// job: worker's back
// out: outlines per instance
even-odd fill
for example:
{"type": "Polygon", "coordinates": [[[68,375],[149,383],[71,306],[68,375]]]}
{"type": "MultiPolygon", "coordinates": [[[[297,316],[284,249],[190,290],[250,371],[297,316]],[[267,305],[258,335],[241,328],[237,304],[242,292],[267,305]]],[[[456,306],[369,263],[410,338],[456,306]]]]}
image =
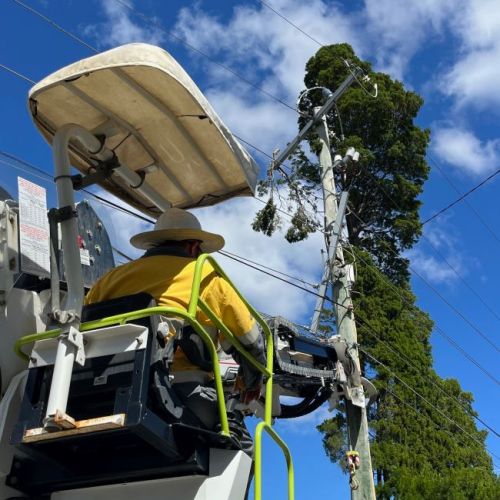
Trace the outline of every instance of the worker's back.
{"type": "MultiPolygon", "coordinates": [[[[170,307],[179,307],[183,309],[187,309],[190,297],[196,260],[191,258],[167,255],[156,255],[142,258],[118,267],[113,270],[98,281],[87,294],[86,299],[87,304],[93,303],[142,292],[148,293],[155,298],[158,305],[170,307]]],[[[211,266],[205,265],[203,271],[203,279],[212,274],[213,270],[211,266]]],[[[207,283],[206,279],[202,284],[202,294],[207,283]]]]}

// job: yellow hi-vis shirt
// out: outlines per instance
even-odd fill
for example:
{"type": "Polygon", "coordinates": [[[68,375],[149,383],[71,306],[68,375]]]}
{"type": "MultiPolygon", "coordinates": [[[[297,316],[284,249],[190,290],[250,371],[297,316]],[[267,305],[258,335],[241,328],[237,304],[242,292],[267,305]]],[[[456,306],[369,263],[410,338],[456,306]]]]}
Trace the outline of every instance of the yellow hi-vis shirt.
{"type": "MultiPolygon", "coordinates": [[[[160,306],[175,307],[187,310],[190,297],[196,261],[192,258],[164,255],[157,255],[142,258],[115,268],[96,282],[85,298],[85,304],[90,304],[124,296],[144,292],[150,294],[160,306]]],[[[254,320],[247,308],[231,286],[222,278],[218,276],[208,261],[203,267],[200,296],[236,337],[247,345],[254,342],[254,320]]],[[[179,347],[175,353],[173,364],[171,368],[176,380],[175,372],[188,372],[200,374],[200,369],[189,361],[179,347]]],[[[206,316],[199,312],[198,319],[204,326],[214,326],[206,316]]],[[[218,334],[214,341],[222,341],[224,347],[229,347],[218,334]]],[[[178,379],[184,381],[185,377],[181,379],[179,374],[178,379]]]]}

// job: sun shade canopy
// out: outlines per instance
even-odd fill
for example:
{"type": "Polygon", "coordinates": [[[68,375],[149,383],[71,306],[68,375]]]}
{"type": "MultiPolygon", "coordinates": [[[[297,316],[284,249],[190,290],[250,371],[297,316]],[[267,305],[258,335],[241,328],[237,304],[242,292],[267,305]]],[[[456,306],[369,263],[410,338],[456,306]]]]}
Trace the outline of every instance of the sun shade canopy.
{"type": "MultiPolygon", "coordinates": [[[[52,143],[55,132],[66,123],[75,123],[106,140],[104,145],[115,152],[121,164],[142,175],[143,179],[173,206],[183,208],[211,205],[232,197],[253,194],[258,177],[258,166],[222,122],[201,92],[181,66],[165,50],[146,44],[128,44],[77,62],[55,72],[36,84],[29,93],[29,108],[36,126],[48,142],[52,143]]],[[[124,201],[155,217],[160,211],[124,181],[114,177],[100,182],[102,187],[124,201]]],[[[96,162],[75,143],[71,145],[71,162],[83,175],[92,172],[96,162]]]]}

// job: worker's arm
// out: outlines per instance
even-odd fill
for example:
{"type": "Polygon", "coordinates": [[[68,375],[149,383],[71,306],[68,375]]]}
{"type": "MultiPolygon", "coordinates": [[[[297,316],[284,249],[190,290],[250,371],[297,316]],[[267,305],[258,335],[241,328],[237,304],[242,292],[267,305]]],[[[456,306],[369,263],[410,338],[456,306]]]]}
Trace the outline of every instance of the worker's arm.
{"type": "MultiPolygon", "coordinates": [[[[265,366],[266,362],[265,347],[262,335],[255,320],[243,302],[235,291],[224,279],[217,277],[211,284],[204,298],[209,306],[217,315],[253,357],[257,361],[265,366]]],[[[261,372],[252,366],[244,357],[239,354],[227,340],[221,337],[220,341],[222,347],[226,353],[231,354],[240,366],[237,383],[244,402],[248,402],[259,397],[263,378],[261,372]]]]}

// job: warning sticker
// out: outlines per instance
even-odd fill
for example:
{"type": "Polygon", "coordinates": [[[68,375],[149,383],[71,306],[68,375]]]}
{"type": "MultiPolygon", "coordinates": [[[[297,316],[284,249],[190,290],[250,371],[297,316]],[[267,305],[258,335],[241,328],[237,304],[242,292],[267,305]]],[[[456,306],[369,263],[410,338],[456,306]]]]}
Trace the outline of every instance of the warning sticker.
{"type": "Polygon", "coordinates": [[[28,273],[46,277],[50,275],[49,226],[47,216],[46,189],[18,176],[20,235],[21,265],[22,271],[28,273]]]}
{"type": "Polygon", "coordinates": [[[86,266],[90,266],[90,255],[89,250],[81,248],[80,249],[80,258],[81,264],[86,266]]]}

